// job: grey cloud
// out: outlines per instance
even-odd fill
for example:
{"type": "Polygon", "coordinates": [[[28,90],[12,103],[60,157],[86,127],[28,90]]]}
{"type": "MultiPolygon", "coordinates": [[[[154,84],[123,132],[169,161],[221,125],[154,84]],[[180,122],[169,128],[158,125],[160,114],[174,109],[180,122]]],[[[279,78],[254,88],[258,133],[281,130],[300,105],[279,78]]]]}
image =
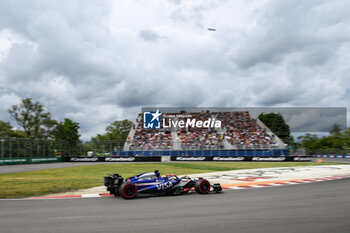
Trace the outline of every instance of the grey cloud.
{"type": "Polygon", "coordinates": [[[336,122],[342,129],[346,129],[346,108],[340,108],[334,107],[332,108],[302,107],[301,108],[295,107],[248,107],[191,107],[183,106],[185,107],[146,107],[141,110],[146,111],[156,111],[158,108],[162,113],[173,112],[171,113],[183,111],[190,112],[200,112],[208,110],[211,112],[219,112],[242,111],[249,111],[252,116],[256,118],[262,113],[280,113],[283,117],[285,121],[289,124],[291,132],[320,132],[326,133],[330,131],[336,122]]]}
{"type": "Polygon", "coordinates": [[[335,123],[339,124],[342,129],[345,129],[347,125],[347,121],[346,116],[347,118],[346,108],[287,108],[286,109],[282,109],[278,112],[281,112],[293,131],[296,132],[329,132],[329,131],[335,123]]]}
{"type": "MultiPolygon", "coordinates": [[[[0,86],[7,90],[0,92],[0,101],[14,104],[27,95],[42,102],[59,121],[68,116],[81,123],[81,132],[85,139],[104,129],[112,120],[127,117],[133,120],[141,106],[301,106],[349,106],[348,95],[350,84],[347,78],[350,70],[348,63],[350,51],[350,21],[348,1],[309,1],[305,2],[269,0],[264,4],[259,1],[224,1],[220,2],[166,1],[161,4],[127,0],[118,2],[110,1],[41,1],[2,1],[0,11],[0,30],[7,30],[23,37],[22,42],[13,42],[7,56],[0,61],[0,86]],[[208,26],[217,28],[217,32],[208,32],[208,26]]],[[[0,119],[9,119],[5,107],[0,109],[0,119]]]]}
{"type": "Polygon", "coordinates": [[[171,2],[175,4],[180,4],[181,2],[181,0],[168,0],[171,2]]]}
{"type": "MultiPolygon", "coordinates": [[[[261,10],[260,15],[256,22],[257,30],[248,31],[245,39],[239,49],[237,54],[233,56],[233,61],[244,68],[252,66],[262,62],[271,62],[276,64],[286,56],[297,51],[307,50],[312,54],[318,54],[323,55],[328,54],[324,58],[330,57],[343,42],[349,40],[349,34],[346,33],[342,35],[338,30],[343,27],[344,30],[347,26],[342,23],[348,22],[350,18],[348,14],[345,14],[345,9],[349,9],[350,6],[348,2],[342,1],[332,4],[327,1],[309,1],[301,4],[291,0],[285,1],[269,1],[267,5],[266,9],[261,10]]],[[[322,62],[323,60],[317,60],[322,62]]]]}
{"type": "Polygon", "coordinates": [[[158,34],[151,30],[144,30],[139,33],[141,34],[139,34],[142,39],[146,41],[150,41],[154,42],[159,40],[161,38],[158,34]]]}

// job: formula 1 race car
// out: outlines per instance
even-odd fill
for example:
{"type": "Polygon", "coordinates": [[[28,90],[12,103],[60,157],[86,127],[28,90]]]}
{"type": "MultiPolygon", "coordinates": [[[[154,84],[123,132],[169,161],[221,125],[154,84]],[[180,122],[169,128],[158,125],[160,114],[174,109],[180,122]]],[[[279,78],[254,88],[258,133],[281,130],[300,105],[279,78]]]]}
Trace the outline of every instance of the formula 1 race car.
{"type": "Polygon", "coordinates": [[[193,187],[197,193],[202,194],[207,194],[211,191],[216,192],[222,192],[221,184],[215,184],[211,185],[208,180],[201,178],[196,179],[192,179],[186,176],[180,178],[173,174],[169,175],[161,176],[157,169],[153,173],[145,173],[125,179],[121,176],[119,174],[115,174],[104,177],[104,184],[107,188],[107,192],[108,191],[116,196],[121,196],[125,199],[130,199],[134,198],[137,194],[154,195],[160,196],[167,195],[178,195],[188,193],[193,187]]]}

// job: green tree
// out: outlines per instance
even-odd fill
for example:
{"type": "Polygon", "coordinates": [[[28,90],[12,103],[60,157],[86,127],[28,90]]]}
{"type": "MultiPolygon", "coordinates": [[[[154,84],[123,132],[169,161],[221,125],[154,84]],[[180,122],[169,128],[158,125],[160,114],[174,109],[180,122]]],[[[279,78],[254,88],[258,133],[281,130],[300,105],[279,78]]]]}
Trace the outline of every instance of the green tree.
{"type": "Polygon", "coordinates": [[[92,140],[116,140],[125,141],[131,128],[133,124],[132,122],[126,119],[125,120],[119,121],[115,121],[108,126],[106,128],[106,133],[101,135],[102,134],[99,134],[95,137],[92,138],[92,140]]]}
{"type": "Polygon", "coordinates": [[[340,131],[336,130],[331,135],[319,138],[317,135],[307,133],[307,134],[298,137],[299,143],[300,146],[306,148],[308,151],[312,151],[320,149],[327,149],[325,150],[333,149],[340,150],[340,151],[344,149],[350,149],[350,128],[349,128],[344,131],[340,131]]]}
{"type": "Polygon", "coordinates": [[[19,138],[25,138],[26,136],[26,135],[23,131],[19,130],[14,130],[10,123],[9,122],[5,122],[0,120],[0,138],[14,137],[19,138]]]}
{"type": "Polygon", "coordinates": [[[350,128],[347,128],[341,135],[342,139],[343,137],[344,144],[344,148],[346,149],[350,149],[350,128]]]}
{"type": "Polygon", "coordinates": [[[80,127],[79,124],[80,123],[75,122],[68,118],[65,118],[63,122],[58,123],[53,133],[55,139],[59,140],[63,140],[69,142],[70,145],[74,145],[75,147],[79,141],[80,136],[79,131],[78,133],[80,127]]]}
{"type": "Polygon", "coordinates": [[[0,121],[0,138],[8,137],[12,137],[12,127],[9,122],[0,121]]]}
{"type": "Polygon", "coordinates": [[[329,131],[331,135],[336,135],[340,133],[341,132],[341,128],[339,124],[335,123],[334,123],[331,130],[329,131]]]}
{"type": "Polygon", "coordinates": [[[319,140],[318,136],[314,134],[306,133],[305,135],[299,136],[298,135],[298,139],[300,142],[301,146],[309,150],[316,149],[317,149],[319,140]]]}
{"type": "Polygon", "coordinates": [[[26,98],[18,105],[13,105],[8,111],[13,118],[24,131],[26,135],[30,138],[48,138],[51,134],[55,127],[57,123],[55,120],[51,119],[51,114],[45,110],[42,104],[38,102],[33,102],[31,98],[26,98]]]}
{"type": "Polygon", "coordinates": [[[285,121],[283,117],[280,113],[269,113],[267,114],[261,113],[258,118],[275,134],[282,140],[286,143],[293,141],[293,139],[290,134],[290,128],[288,124],[285,121]]]}
{"type": "Polygon", "coordinates": [[[80,129],[79,123],[75,122],[69,118],[65,118],[63,122],[59,122],[56,127],[53,133],[54,138],[57,140],[61,140],[65,142],[65,143],[69,145],[69,150],[71,155],[77,152],[77,148],[80,141],[79,138],[80,140],[79,127],[80,129]]]}

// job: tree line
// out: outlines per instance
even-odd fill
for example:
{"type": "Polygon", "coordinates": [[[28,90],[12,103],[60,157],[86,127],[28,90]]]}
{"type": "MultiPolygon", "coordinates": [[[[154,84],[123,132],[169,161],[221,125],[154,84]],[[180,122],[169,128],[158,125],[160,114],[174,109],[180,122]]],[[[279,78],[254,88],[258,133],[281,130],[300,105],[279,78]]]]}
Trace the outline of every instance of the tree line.
{"type": "Polygon", "coordinates": [[[350,127],[342,131],[339,124],[335,123],[330,130],[328,136],[321,137],[316,134],[307,133],[304,135],[299,136],[295,139],[290,133],[290,127],[285,121],[280,113],[271,113],[265,114],[263,113],[259,115],[259,119],[275,134],[285,143],[289,145],[295,149],[300,148],[304,148],[311,153],[316,150],[320,150],[337,149],[338,151],[350,149],[350,127]]]}
{"type": "MultiPolygon", "coordinates": [[[[79,131],[80,127],[79,123],[67,118],[60,122],[52,118],[51,113],[47,111],[41,103],[30,98],[23,98],[20,104],[14,105],[9,108],[8,111],[12,118],[15,120],[19,127],[19,129],[15,128],[9,122],[1,121],[0,119],[0,138],[15,138],[38,139],[48,139],[65,141],[71,145],[69,146],[76,146],[80,141],[80,136],[79,131]]],[[[99,134],[91,138],[91,140],[125,140],[132,125],[132,122],[128,120],[123,120],[121,121],[115,121],[108,126],[104,134],[99,134]]]]}
{"type": "MultiPolygon", "coordinates": [[[[79,123],[67,118],[60,122],[52,118],[51,113],[47,111],[41,103],[30,98],[23,98],[21,103],[10,107],[7,111],[20,127],[19,129],[15,128],[8,122],[0,121],[0,138],[16,138],[39,139],[44,139],[61,140],[67,142],[71,147],[75,147],[79,142],[81,144],[79,131],[80,127],[79,123]]],[[[350,127],[342,132],[338,124],[334,124],[333,128],[330,131],[330,135],[325,137],[320,137],[315,134],[308,133],[295,139],[291,136],[290,127],[285,121],[280,113],[261,113],[258,118],[276,135],[285,143],[296,148],[305,148],[310,151],[317,149],[350,149],[350,127]]],[[[125,141],[128,135],[129,131],[133,124],[130,120],[125,119],[120,121],[116,120],[107,126],[103,134],[98,134],[91,138],[91,142],[104,141],[125,141]]]]}
{"type": "Polygon", "coordinates": [[[329,135],[324,137],[320,137],[315,134],[312,134],[308,133],[304,135],[298,137],[298,142],[300,146],[301,147],[305,148],[310,152],[312,152],[316,150],[320,150],[337,149],[338,151],[345,150],[349,150],[350,148],[350,128],[348,128],[342,131],[339,125],[338,124],[334,124],[332,128],[329,132],[329,135]]]}

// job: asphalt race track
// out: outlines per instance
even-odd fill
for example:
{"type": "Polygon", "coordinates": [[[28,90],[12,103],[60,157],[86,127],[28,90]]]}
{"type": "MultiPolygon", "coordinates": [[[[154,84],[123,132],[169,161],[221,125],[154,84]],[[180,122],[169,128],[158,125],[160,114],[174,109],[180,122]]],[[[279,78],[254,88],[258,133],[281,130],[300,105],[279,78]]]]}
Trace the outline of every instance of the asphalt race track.
{"type": "Polygon", "coordinates": [[[184,232],[192,233],[219,232],[270,233],[275,232],[318,232],[349,232],[350,226],[350,179],[337,180],[270,188],[250,189],[227,191],[221,194],[199,195],[195,193],[181,196],[165,197],[140,198],[132,200],[126,200],[111,197],[78,199],[24,200],[0,200],[0,232],[8,233],[15,232],[38,233],[42,232],[77,233],[104,232],[102,233],[116,232],[131,233],[184,232]]]}

